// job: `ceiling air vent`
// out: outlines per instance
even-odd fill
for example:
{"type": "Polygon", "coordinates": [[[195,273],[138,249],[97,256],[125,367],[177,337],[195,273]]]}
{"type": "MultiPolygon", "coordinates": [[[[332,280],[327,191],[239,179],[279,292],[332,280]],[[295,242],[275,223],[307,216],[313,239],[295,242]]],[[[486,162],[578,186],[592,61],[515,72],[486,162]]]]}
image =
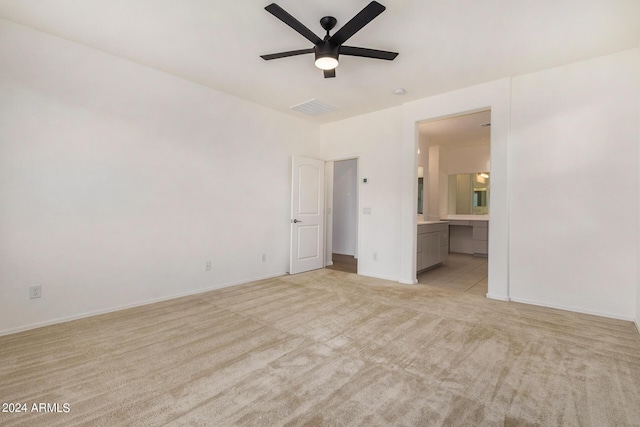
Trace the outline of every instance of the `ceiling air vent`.
{"type": "Polygon", "coordinates": [[[310,100],[290,107],[292,109],[309,115],[316,116],[336,110],[336,108],[332,106],[322,102],[315,99],[310,100]]]}

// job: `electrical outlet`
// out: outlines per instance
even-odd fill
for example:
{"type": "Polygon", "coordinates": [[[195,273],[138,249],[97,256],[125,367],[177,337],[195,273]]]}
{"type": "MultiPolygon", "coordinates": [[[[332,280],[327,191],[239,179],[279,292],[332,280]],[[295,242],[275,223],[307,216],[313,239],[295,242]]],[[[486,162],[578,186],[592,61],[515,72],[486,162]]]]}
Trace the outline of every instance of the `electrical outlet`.
{"type": "Polygon", "coordinates": [[[204,266],[204,270],[206,271],[210,271],[212,268],[212,262],[210,261],[206,261],[204,266]]]}
{"type": "Polygon", "coordinates": [[[374,252],[373,255],[373,261],[377,261],[377,252],[374,252]]]}
{"type": "Polygon", "coordinates": [[[31,286],[29,289],[29,298],[32,299],[36,299],[41,297],[42,295],[42,289],[41,285],[37,285],[35,286],[31,286]]]}
{"type": "Polygon", "coordinates": [[[266,253],[263,253],[262,256],[262,262],[266,262],[267,258],[267,257],[266,253]]]}

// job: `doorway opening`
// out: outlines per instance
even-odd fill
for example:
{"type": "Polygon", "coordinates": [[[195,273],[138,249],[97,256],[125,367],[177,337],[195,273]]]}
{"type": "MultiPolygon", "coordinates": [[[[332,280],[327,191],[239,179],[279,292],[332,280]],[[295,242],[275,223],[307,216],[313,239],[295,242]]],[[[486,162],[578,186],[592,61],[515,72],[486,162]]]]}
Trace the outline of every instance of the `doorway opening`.
{"type": "Polygon", "coordinates": [[[326,169],[327,183],[327,237],[326,241],[327,251],[327,268],[335,270],[357,274],[358,268],[358,159],[346,159],[329,162],[326,169]]]}
{"type": "Polygon", "coordinates": [[[488,239],[490,203],[490,172],[491,110],[485,110],[442,119],[418,123],[418,224],[433,221],[448,221],[448,255],[442,256],[441,262],[434,268],[417,272],[417,282],[485,296],[488,292],[488,239]]]}

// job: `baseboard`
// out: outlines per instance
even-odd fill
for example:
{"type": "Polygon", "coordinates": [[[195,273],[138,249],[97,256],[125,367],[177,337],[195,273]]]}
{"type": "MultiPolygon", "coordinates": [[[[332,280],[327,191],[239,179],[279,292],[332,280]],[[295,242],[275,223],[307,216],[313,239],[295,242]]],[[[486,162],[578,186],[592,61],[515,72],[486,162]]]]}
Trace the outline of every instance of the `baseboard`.
{"type": "Polygon", "coordinates": [[[487,293],[486,296],[487,298],[496,300],[505,301],[507,302],[513,300],[507,296],[499,295],[498,295],[487,293]]]}
{"type": "Polygon", "coordinates": [[[57,324],[94,316],[142,306],[174,299],[209,292],[215,290],[233,286],[282,276],[284,274],[276,274],[240,281],[221,284],[206,288],[177,294],[173,294],[169,296],[156,298],[134,303],[84,313],[55,319],[5,330],[0,331],[0,336],[8,335],[57,324]]]}
{"type": "Polygon", "coordinates": [[[621,320],[634,322],[635,320],[633,317],[625,316],[613,313],[603,312],[595,310],[584,309],[575,307],[549,303],[532,300],[521,298],[515,298],[511,297],[510,301],[539,306],[551,308],[562,310],[591,315],[621,320]]]}
{"type": "Polygon", "coordinates": [[[636,319],[634,322],[635,325],[639,334],[640,334],[640,319],[636,319]]]}
{"type": "Polygon", "coordinates": [[[379,279],[393,281],[393,282],[397,282],[399,281],[397,277],[393,277],[380,275],[371,274],[366,272],[359,271],[357,275],[364,276],[379,279]]]}
{"type": "Polygon", "coordinates": [[[331,261],[326,263],[325,262],[325,267],[332,266],[333,264],[333,262],[331,261]]]}

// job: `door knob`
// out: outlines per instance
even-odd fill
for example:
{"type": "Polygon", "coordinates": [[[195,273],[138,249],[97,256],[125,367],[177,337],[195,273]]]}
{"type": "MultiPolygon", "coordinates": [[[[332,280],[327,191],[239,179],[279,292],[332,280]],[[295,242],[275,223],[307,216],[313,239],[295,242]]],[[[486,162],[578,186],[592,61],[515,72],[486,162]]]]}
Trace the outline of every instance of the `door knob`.
{"type": "Polygon", "coordinates": [[[292,221],[295,225],[295,223],[301,223],[302,221],[295,219],[292,221]]]}

